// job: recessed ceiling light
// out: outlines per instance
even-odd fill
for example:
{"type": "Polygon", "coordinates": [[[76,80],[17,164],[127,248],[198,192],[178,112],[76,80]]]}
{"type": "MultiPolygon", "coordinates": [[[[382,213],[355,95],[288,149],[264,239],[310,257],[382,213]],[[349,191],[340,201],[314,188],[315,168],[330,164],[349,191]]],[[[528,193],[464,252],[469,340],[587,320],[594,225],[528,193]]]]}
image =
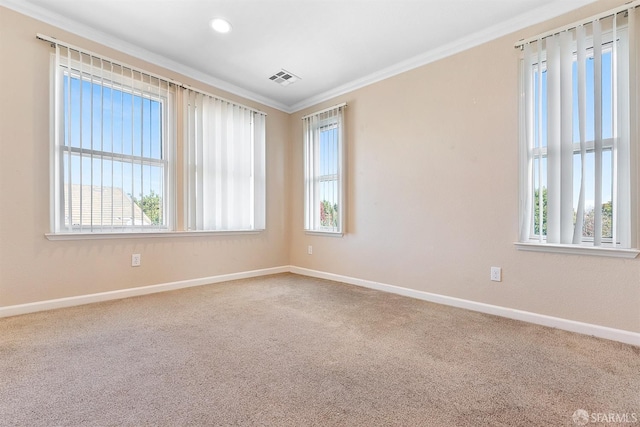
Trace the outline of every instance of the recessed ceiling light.
{"type": "Polygon", "coordinates": [[[212,19],[210,24],[213,29],[217,32],[222,33],[227,33],[231,31],[231,26],[229,22],[224,19],[220,18],[216,18],[212,19]]]}

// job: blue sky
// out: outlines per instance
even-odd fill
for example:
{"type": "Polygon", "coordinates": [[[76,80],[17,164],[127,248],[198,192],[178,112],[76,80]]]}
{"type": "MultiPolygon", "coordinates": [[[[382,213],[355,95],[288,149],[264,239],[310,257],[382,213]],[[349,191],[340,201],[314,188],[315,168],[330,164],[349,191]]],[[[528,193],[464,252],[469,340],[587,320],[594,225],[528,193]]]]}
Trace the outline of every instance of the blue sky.
{"type": "MultiPolygon", "coordinates": [[[[338,131],[337,127],[332,127],[328,129],[323,129],[319,132],[320,136],[319,152],[320,154],[319,175],[334,175],[338,173],[339,146],[338,145],[338,131]]],[[[320,199],[329,201],[333,205],[339,203],[338,185],[337,181],[325,181],[320,184],[320,199]]]]}
{"type": "MultiPolygon", "coordinates": [[[[108,87],[77,78],[69,78],[65,75],[63,89],[65,104],[65,144],[72,147],[124,155],[141,156],[148,159],[162,159],[162,102],[108,87]]],[[[121,187],[125,193],[135,196],[147,195],[152,191],[161,195],[164,181],[162,168],[156,165],[144,164],[138,159],[133,166],[129,161],[111,160],[101,160],[99,154],[92,159],[85,155],[80,162],[80,156],[73,154],[71,158],[71,180],[74,184],[121,187]]],[[[69,182],[68,156],[65,156],[65,183],[69,182]]]]}
{"type": "MultiPolygon", "coordinates": [[[[609,138],[613,137],[612,128],[612,107],[611,52],[603,52],[602,59],[602,126],[603,138],[609,138]]],[[[594,98],[593,94],[594,66],[593,58],[588,58],[586,70],[587,94],[586,106],[587,114],[586,141],[594,140],[595,131],[594,126],[594,98]]],[[[595,156],[593,152],[586,154],[586,171],[585,208],[594,208],[595,190],[595,179],[594,172],[595,156]]],[[[602,191],[603,189],[602,199],[603,203],[611,200],[612,188],[611,172],[612,168],[612,159],[610,151],[605,151],[602,158],[603,174],[602,191]]],[[[573,139],[575,143],[579,143],[580,139],[578,123],[578,102],[577,65],[574,61],[573,68],[573,139]]],[[[580,187],[581,155],[574,155],[574,194],[573,199],[574,209],[577,209],[580,187]]],[[[546,71],[543,71],[542,82],[542,128],[546,129],[547,122],[546,115],[546,71]]],[[[546,188],[546,161],[542,163],[542,186],[546,188]]],[[[534,161],[534,181],[537,182],[539,173],[537,161],[534,161]]],[[[547,133],[543,131],[541,143],[544,148],[547,144],[547,133]]],[[[538,141],[538,129],[536,125],[534,138],[538,141]]],[[[535,81],[534,90],[537,95],[537,76],[535,81]]],[[[538,120],[537,107],[535,113],[535,120],[538,120]]]]}

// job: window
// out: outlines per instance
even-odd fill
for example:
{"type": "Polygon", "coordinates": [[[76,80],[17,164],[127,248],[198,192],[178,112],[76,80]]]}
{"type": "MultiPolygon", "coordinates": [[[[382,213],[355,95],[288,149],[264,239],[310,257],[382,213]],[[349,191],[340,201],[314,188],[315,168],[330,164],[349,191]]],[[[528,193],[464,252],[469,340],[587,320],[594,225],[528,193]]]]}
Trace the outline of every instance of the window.
{"type": "Polygon", "coordinates": [[[304,137],[305,187],[305,231],[340,234],[344,233],[345,190],[344,115],[345,104],[337,106],[308,116],[303,117],[304,137]]]}
{"type": "Polygon", "coordinates": [[[54,233],[155,231],[172,229],[173,225],[171,184],[173,167],[171,154],[174,143],[172,131],[173,87],[167,81],[108,61],[74,49],[56,46],[54,72],[54,128],[52,164],[52,229],[54,233]]]}
{"type": "Polygon", "coordinates": [[[520,161],[520,243],[538,245],[629,249],[635,244],[631,228],[631,142],[633,138],[630,108],[636,100],[631,97],[629,77],[630,64],[629,33],[634,31],[626,14],[622,12],[571,29],[524,43],[521,79],[522,87],[520,161]]]}
{"type": "Polygon", "coordinates": [[[265,229],[265,117],[264,113],[198,92],[186,89],[184,93],[184,119],[186,123],[185,161],[186,203],[185,230],[239,231],[258,230],[265,229]]]}
{"type": "Polygon", "coordinates": [[[51,239],[90,235],[148,232],[221,231],[252,231],[265,229],[266,147],[266,114],[186,87],[177,83],[61,43],[49,37],[37,35],[56,46],[52,70],[51,221],[51,239]],[[183,156],[176,156],[177,136],[176,98],[181,99],[183,110],[181,118],[183,156]],[[184,223],[175,224],[177,204],[183,205],[184,223]],[[174,176],[178,166],[176,159],[180,160],[183,173],[180,177],[174,176]],[[176,193],[178,178],[181,186],[180,199],[176,193]]]}

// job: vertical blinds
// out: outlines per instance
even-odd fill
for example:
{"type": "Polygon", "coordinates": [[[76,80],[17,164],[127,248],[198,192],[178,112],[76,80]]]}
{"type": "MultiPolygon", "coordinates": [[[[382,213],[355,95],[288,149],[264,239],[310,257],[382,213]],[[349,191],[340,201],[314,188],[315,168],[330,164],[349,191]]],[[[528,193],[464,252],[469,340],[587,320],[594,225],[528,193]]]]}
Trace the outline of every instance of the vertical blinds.
{"type": "Polygon", "coordinates": [[[344,113],[347,104],[341,104],[319,112],[303,117],[305,172],[305,230],[343,233],[344,206],[344,181],[343,177],[344,167],[343,135],[344,113]]]}
{"type": "Polygon", "coordinates": [[[123,65],[80,49],[55,42],[54,104],[54,146],[52,158],[53,187],[52,194],[53,201],[52,229],[57,232],[114,231],[171,227],[172,216],[168,214],[170,203],[168,189],[171,172],[167,166],[170,156],[166,139],[174,131],[167,100],[174,95],[174,84],[166,79],[123,65]],[[144,213],[140,200],[146,197],[156,197],[158,202],[155,208],[144,213]]]}
{"type": "Polygon", "coordinates": [[[524,54],[524,136],[526,143],[526,165],[521,230],[520,241],[530,240],[532,223],[539,224],[540,229],[535,233],[538,239],[543,240],[542,223],[546,221],[546,243],[569,244],[580,244],[588,240],[583,232],[588,193],[593,209],[593,246],[600,246],[603,242],[603,202],[610,202],[611,211],[610,235],[604,235],[615,247],[630,248],[630,234],[630,156],[631,122],[630,83],[631,55],[635,48],[629,48],[636,34],[634,5],[630,5],[628,10],[623,9],[550,35],[545,35],[522,42],[524,54]],[[543,188],[547,188],[546,219],[544,215],[543,188]],[[533,198],[533,191],[540,192],[533,198]]]}
{"type": "Polygon", "coordinates": [[[182,85],[178,82],[129,66],[38,33],[37,38],[49,42],[55,47],[52,122],[52,227],[54,233],[87,232],[175,230],[176,182],[176,159],[181,160],[184,172],[184,230],[242,231],[265,229],[265,173],[266,114],[261,112],[182,85]],[[183,129],[183,157],[175,157],[177,126],[183,129]],[[176,113],[176,98],[182,99],[183,114],[179,125],[176,113]]]}
{"type": "Polygon", "coordinates": [[[186,89],[183,93],[184,98],[186,178],[186,230],[243,230],[264,229],[265,223],[265,114],[194,90],[186,89]]]}

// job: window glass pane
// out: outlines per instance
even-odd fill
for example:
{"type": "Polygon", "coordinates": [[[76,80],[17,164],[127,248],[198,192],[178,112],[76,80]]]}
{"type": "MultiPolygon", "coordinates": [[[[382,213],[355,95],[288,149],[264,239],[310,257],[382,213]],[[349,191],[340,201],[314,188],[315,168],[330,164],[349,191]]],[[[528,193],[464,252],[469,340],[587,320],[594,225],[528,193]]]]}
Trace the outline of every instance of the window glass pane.
{"type": "Polygon", "coordinates": [[[161,131],[162,107],[160,100],[131,94],[114,88],[100,85],[99,81],[92,82],[83,78],[82,85],[78,77],[71,77],[71,84],[69,88],[69,78],[66,74],[64,78],[63,95],[65,105],[64,122],[67,145],[89,149],[99,150],[158,159],[162,159],[162,135],[161,131]]]}
{"type": "MultiPolygon", "coordinates": [[[[611,150],[603,150],[602,157],[602,175],[601,179],[602,187],[602,203],[600,207],[602,214],[602,238],[612,238],[612,196],[612,175],[611,150]]],[[[585,162],[586,170],[585,209],[584,213],[583,236],[593,238],[595,229],[595,211],[597,207],[595,205],[595,152],[587,152],[585,162]]],[[[577,209],[577,200],[579,188],[579,183],[574,183],[577,189],[574,195],[574,214],[577,209]]],[[[574,167],[579,164],[579,155],[576,153],[577,162],[574,163],[574,167]]],[[[579,170],[573,174],[579,181],[579,170]]]]}
{"type": "Polygon", "coordinates": [[[68,163],[67,156],[63,161],[65,171],[64,188],[64,196],[65,206],[72,205],[72,224],[69,224],[68,209],[65,214],[65,225],[104,226],[163,225],[163,211],[164,207],[163,192],[164,168],[160,166],[132,164],[128,162],[94,159],[74,154],[71,157],[71,196],[69,196],[68,163]],[[80,180],[80,172],[86,179],[80,180]]]}
{"type": "Polygon", "coordinates": [[[112,151],[115,153],[124,153],[124,146],[123,148],[124,139],[123,135],[124,129],[122,117],[123,117],[123,91],[113,89],[111,93],[110,103],[107,104],[107,108],[111,109],[110,120],[110,126],[106,126],[109,134],[113,136],[113,140],[104,138],[108,140],[107,145],[105,145],[105,151],[112,151]]]}
{"type": "Polygon", "coordinates": [[[612,88],[613,81],[612,80],[612,57],[610,49],[609,51],[604,51],[602,55],[602,124],[603,138],[613,138],[613,132],[612,123],[613,121],[613,112],[612,103],[613,99],[612,88]]]}
{"type": "Polygon", "coordinates": [[[321,182],[320,187],[320,218],[321,226],[326,227],[337,227],[338,223],[338,210],[337,187],[337,180],[332,180],[330,181],[321,182]]]}
{"type": "Polygon", "coordinates": [[[141,97],[137,96],[133,96],[133,110],[131,119],[132,121],[133,132],[132,136],[133,142],[132,146],[134,156],[142,156],[142,134],[144,117],[143,112],[143,101],[141,97]]]}
{"type": "MultiPolygon", "coordinates": [[[[602,52],[602,69],[601,76],[602,92],[601,96],[602,100],[602,137],[606,139],[613,137],[612,126],[613,108],[612,110],[612,82],[611,75],[612,71],[611,50],[602,52]]],[[[594,115],[595,111],[594,84],[594,62],[593,57],[588,57],[586,63],[586,129],[585,141],[593,141],[595,138],[595,126],[594,115]]],[[[574,143],[580,143],[580,137],[578,91],[578,81],[577,62],[573,61],[573,139],[574,143]]],[[[542,78],[546,80],[546,71],[542,78]]],[[[546,126],[545,122],[542,126],[546,126]]]]}
{"type": "Polygon", "coordinates": [[[133,113],[134,103],[134,98],[130,93],[124,92],[122,94],[122,117],[120,118],[122,129],[122,154],[133,155],[133,133],[134,135],[133,123],[134,111],[133,113]]]}
{"type": "Polygon", "coordinates": [[[534,167],[533,171],[534,175],[534,186],[533,217],[533,232],[534,236],[540,236],[540,222],[542,219],[542,235],[546,237],[547,231],[547,170],[547,161],[546,157],[541,158],[543,159],[535,158],[533,163],[534,167]],[[540,193],[542,193],[542,216],[540,213],[540,193]]]}
{"type": "Polygon", "coordinates": [[[525,47],[524,63],[529,64],[529,71],[522,68],[528,81],[523,81],[521,111],[521,144],[523,181],[520,190],[526,198],[527,212],[521,212],[520,239],[545,241],[547,224],[553,224],[552,235],[548,235],[548,244],[575,244],[630,248],[632,243],[633,227],[633,213],[629,212],[629,194],[634,194],[636,183],[628,181],[633,171],[628,161],[634,134],[628,132],[628,102],[615,103],[628,97],[631,105],[635,105],[635,93],[629,93],[630,84],[627,66],[634,61],[628,49],[628,37],[624,15],[620,12],[617,20],[607,18],[602,26],[602,56],[598,58],[598,69],[593,55],[600,47],[590,45],[597,37],[597,25],[585,25],[586,33],[582,34],[582,28],[563,31],[562,36],[550,36],[544,41],[538,40],[525,47]],[[554,210],[546,210],[548,186],[554,196],[554,210]],[[554,142],[553,150],[548,150],[547,135],[563,136],[554,142]],[[577,62],[584,57],[576,48],[585,40],[585,64],[577,62]],[[552,174],[547,178],[547,157],[554,166],[552,174]],[[553,74],[546,72],[547,60],[554,67],[553,74]],[[567,106],[572,116],[569,122],[564,120],[567,106]],[[579,81],[579,71],[584,67],[584,81],[579,81]],[[619,49],[614,58],[613,47],[617,45],[619,49]],[[577,222],[582,226],[580,230],[574,229],[577,222]],[[553,93],[546,94],[549,88],[554,88],[553,93]],[[546,104],[553,100],[553,108],[546,104]],[[570,140],[562,138],[568,133],[570,140]],[[612,235],[618,240],[612,243],[612,235]],[[573,228],[570,222],[573,213],[573,228]]]}
{"type": "MultiPolygon", "coordinates": [[[[585,141],[593,141],[595,133],[594,111],[594,61],[592,57],[586,58],[585,77],[585,85],[586,89],[585,96],[586,117],[585,128],[585,141]]],[[[577,63],[575,60],[572,65],[573,73],[572,81],[573,81],[573,142],[578,144],[580,141],[579,101],[578,94],[578,70],[577,63]]]]}
{"type": "Polygon", "coordinates": [[[339,209],[338,184],[337,176],[338,172],[338,140],[337,127],[334,125],[321,128],[319,142],[319,175],[318,179],[319,183],[320,215],[320,226],[325,227],[338,227],[338,213],[339,209]]]}
{"type": "Polygon", "coordinates": [[[61,179],[65,208],[64,226],[119,227],[136,225],[141,226],[164,225],[163,209],[165,165],[162,161],[162,126],[161,101],[144,94],[133,94],[101,84],[102,80],[95,78],[82,78],[66,74],[63,79],[63,115],[66,147],[62,150],[63,166],[61,179]],[[133,154],[140,157],[128,157],[133,154]]]}
{"type": "Polygon", "coordinates": [[[546,134],[547,118],[546,108],[547,104],[547,73],[546,68],[543,67],[542,76],[542,89],[541,94],[537,87],[539,87],[538,80],[538,73],[539,67],[535,66],[532,74],[534,89],[533,95],[534,97],[534,147],[547,147],[547,132],[546,134]],[[539,132],[542,128],[542,133],[539,132]]]}
{"type": "Polygon", "coordinates": [[[602,209],[602,238],[612,238],[612,200],[613,178],[613,162],[611,150],[603,150],[602,157],[603,172],[602,177],[602,202],[603,200],[602,209]]]}
{"type": "MultiPolygon", "coordinates": [[[[594,223],[595,178],[594,161],[595,156],[593,152],[587,152],[585,156],[585,182],[584,197],[585,199],[583,217],[583,227],[582,231],[583,237],[593,237],[594,223]]],[[[580,151],[574,154],[573,173],[574,177],[573,188],[574,189],[573,198],[574,226],[577,221],[577,214],[581,185],[581,172],[582,164],[580,151]]]]}
{"type": "Polygon", "coordinates": [[[305,230],[340,233],[344,232],[343,225],[343,193],[342,168],[343,156],[342,125],[343,109],[344,105],[339,106],[304,118],[305,136],[305,230]]]}
{"type": "Polygon", "coordinates": [[[325,175],[336,174],[338,171],[337,167],[338,165],[338,148],[337,127],[324,127],[320,133],[320,175],[325,175]]]}
{"type": "MultiPolygon", "coordinates": [[[[543,63],[541,80],[543,89],[538,91],[538,73],[539,67],[535,65],[532,73],[534,106],[534,147],[547,147],[547,139],[547,72],[543,63]]],[[[610,49],[602,52],[602,125],[603,139],[609,139],[613,137],[612,122],[613,113],[612,102],[612,58],[610,49]]],[[[539,195],[542,191],[542,234],[546,236],[546,157],[540,162],[539,157],[535,156],[533,172],[534,194],[533,209],[533,235],[540,236],[539,195]]],[[[595,155],[592,150],[586,154],[585,165],[585,207],[583,237],[593,237],[595,189],[595,155]]],[[[611,237],[612,158],[610,150],[604,150],[603,155],[602,188],[603,238],[611,237]]],[[[595,139],[594,59],[589,57],[586,64],[586,129],[585,142],[592,143],[595,139]]],[[[573,142],[579,145],[580,137],[577,64],[574,60],[573,67],[573,142]]],[[[574,183],[573,188],[574,225],[575,223],[580,190],[582,169],[580,153],[576,151],[573,164],[574,183]]]]}
{"type": "Polygon", "coordinates": [[[65,145],[75,147],[80,147],[80,119],[79,121],[81,104],[80,99],[80,81],[76,78],[72,78],[70,84],[67,76],[65,76],[64,83],[64,100],[65,104],[64,113],[65,139],[65,145]]]}

